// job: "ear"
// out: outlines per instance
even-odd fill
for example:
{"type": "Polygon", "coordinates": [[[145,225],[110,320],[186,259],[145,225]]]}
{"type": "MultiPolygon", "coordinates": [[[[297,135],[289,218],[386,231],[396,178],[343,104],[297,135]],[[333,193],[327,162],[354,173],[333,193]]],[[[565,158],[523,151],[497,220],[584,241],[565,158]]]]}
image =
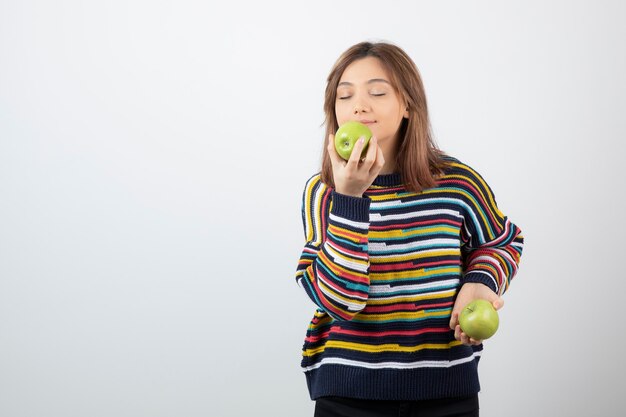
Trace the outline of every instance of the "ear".
{"type": "Polygon", "coordinates": [[[409,109],[409,102],[408,98],[405,93],[402,98],[403,98],[403,104],[405,108],[403,115],[403,118],[408,119],[410,114],[409,109]]]}

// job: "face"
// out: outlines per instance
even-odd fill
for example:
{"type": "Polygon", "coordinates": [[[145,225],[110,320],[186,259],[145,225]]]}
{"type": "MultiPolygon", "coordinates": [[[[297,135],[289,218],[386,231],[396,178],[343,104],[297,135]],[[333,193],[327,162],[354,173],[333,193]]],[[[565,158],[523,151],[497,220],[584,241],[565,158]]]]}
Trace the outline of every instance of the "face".
{"type": "Polygon", "coordinates": [[[393,87],[388,74],[378,58],[372,57],[366,57],[353,62],[344,70],[338,85],[335,106],[336,115],[339,126],[348,121],[358,121],[367,125],[378,140],[381,147],[388,148],[398,142],[397,133],[403,118],[408,118],[409,114],[404,101],[393,87]]]}

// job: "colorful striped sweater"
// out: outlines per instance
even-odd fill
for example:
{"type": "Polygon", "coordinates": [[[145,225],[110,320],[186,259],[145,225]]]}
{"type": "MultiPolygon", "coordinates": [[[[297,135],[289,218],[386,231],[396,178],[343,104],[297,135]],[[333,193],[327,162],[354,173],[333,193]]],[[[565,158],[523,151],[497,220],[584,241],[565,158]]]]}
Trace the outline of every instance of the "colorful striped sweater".
{"type": "Polygon", "coordinates": [[[409,192],[402,186],[399,174],[379,175],[361,199],[340,194],[321,182],[319,173],[308,180],[304,189],[302,212],[306,242],[296,272],[296,281],[318,307],[309,326],[303,348],[302,364],[311,399],[329,395],[368,399],[393,400],[416,400],[471,395],[480,390],[477,367],[483,346],[467,346],[456,340],[448,325],[457,290],[466,282],[483,283],[499,294],[504,293],[517,270],[523,246],[521,230],[499,211],[491,189],[477,172],[457,159],[447,156],[448,167],[436,186],[419,193],[409,192]]]}

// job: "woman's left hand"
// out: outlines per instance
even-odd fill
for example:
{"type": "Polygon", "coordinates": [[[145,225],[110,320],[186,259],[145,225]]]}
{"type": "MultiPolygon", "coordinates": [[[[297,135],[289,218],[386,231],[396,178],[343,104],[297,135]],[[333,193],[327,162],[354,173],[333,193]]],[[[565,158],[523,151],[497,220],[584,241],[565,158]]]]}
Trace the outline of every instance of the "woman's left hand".
{"type": "Polygon", "coordinates": [[[473,339],[466,335],[461,329],[458,320],[459,313],[468,303],[476,299],[484,299],[492,303],[492,304],[497,311],[504,306],[504,300],[500,297],[486,285],[479,283],[466,283],[462,285],[457,296],[452,312],[450,323],[450,328],[454,330],[455,338],[466,345],[478,345],[482,343],[482,340],[473,339]]]}

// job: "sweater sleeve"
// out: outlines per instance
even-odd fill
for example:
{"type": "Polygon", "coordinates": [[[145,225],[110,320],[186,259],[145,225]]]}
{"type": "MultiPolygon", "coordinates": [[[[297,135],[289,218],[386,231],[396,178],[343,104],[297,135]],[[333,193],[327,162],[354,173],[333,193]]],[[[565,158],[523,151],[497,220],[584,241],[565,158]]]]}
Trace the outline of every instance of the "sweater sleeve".
{"type": "Polygon", "coordinates": [[[307,181],[302,198],[302,217],[306,242],[297,267],[296,280],[313,302],[332,317],[339,320],[350,320],[366,306],[369,290],[369,280],[368,271],[369,267],[368,244],[369,216],[370,198],[356,198],[337,193],[322,183],[318,174],[307,181]]]}
{"type": "Polygon", "coordinates": [[[471,168],[465,165],[459,165],[463,168],[456,175],[464,207],[464,223],[461,234],[464,271],[462,283],[473,282],[482,283],[488,286],[495,292],[501,295],[508,289],[510,282],[517,272],[523,248],[524,240],[520,228],[513,223],[498,209],[494,195],[491,189],[481,176],[471,168]]]}

